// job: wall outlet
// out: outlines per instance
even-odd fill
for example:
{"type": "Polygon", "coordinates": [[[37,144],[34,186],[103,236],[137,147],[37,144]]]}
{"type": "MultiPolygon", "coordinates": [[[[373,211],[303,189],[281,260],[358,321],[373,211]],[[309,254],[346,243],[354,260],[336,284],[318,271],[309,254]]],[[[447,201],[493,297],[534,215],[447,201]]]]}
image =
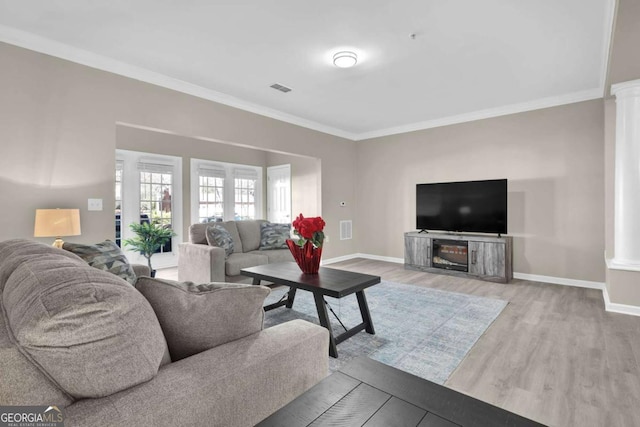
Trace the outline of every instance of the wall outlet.
{"type": "Polygon", "coordinates": [[[88,199],[88,210],[91,211],[102,211],[103,209],[103,200],[101,199],[88,199]]]}

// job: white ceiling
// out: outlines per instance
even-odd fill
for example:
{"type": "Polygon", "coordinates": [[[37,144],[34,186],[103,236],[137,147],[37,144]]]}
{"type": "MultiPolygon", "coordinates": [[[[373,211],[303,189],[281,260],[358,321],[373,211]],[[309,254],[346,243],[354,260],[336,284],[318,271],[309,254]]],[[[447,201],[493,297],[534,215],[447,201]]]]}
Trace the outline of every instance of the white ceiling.
{"type": "Polygon", "coordinates": [[[614,0],[327,0],[313,2],[301,0],[108,0],[0,0],[0,40],[88,65],[143,80],[339,136],[357,140],[596,98],[603,96],[607,57],[613,21],[614,0]],[[357,67],[342,70],[330,64],[333,52],[346,47],[358,53],[360,59],[357,67]],[[276,82],[294,89],[285,94],[268,87],[276,82]]]}

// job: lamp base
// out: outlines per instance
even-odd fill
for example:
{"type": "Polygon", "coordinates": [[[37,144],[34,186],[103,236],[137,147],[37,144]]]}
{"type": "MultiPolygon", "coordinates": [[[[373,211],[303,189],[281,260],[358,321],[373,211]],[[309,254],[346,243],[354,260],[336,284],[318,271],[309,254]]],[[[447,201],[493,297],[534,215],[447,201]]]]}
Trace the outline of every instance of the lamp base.
{"type": "Polygon", "coordinates": [[[60,238],[59,237],[53,242],[52,246],[62,249],[63,247],[64,241],[60,238]]]}

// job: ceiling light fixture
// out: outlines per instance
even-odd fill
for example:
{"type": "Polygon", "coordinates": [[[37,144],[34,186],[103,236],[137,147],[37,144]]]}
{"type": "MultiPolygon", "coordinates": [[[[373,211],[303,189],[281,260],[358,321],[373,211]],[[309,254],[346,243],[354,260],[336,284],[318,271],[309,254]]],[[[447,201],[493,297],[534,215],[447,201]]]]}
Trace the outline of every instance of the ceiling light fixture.
{"type": "Polygon", "coordinates": [[[355,66],[357,62],[357,54],[353,52],[349,51],[342,51],[335,53],[333,57],[333,61],[334,65],[340,68],[347,68],[355,66]]]}

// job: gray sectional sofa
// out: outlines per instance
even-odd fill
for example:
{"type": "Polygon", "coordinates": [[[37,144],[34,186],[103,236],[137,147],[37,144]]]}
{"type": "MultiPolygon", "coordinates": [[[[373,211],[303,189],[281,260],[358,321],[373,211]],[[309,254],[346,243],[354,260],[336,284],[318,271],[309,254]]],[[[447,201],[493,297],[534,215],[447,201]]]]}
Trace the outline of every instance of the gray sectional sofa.
{"type": "Polygon", "coordinates": [[[266,220],[246,220],[242,221],[234,221],[192,224],[189,228],[189,242],[180,244],[179,248],[178,271],[178,280],[199,283],[229,281],[237,281],[241,269],[261,265],[277,262],[294,261],[293,257],[288,249],[260,250],[261,234],[260,226],[266,220]],[[207,245],[206,231],[207,227],[212,224],[221,225],[230,233],[234,242],[234,252],[225,260],[225,250],[219,247],[207,245]]]}
{"type": "Polygon", "coordinates": [[[328,355],[328,334],[325,328],[300,320],[288,322],[263,330],[263,299],[270,291],[263,286],[183,283],[138,277],[135,286],[113,274],[91,267],[73,253],[28,240],[14,239],[0,243],[0,405],[55,405],[65,410],[64,426],[252,426],[311,387],[327,375],[328,355]]]}

